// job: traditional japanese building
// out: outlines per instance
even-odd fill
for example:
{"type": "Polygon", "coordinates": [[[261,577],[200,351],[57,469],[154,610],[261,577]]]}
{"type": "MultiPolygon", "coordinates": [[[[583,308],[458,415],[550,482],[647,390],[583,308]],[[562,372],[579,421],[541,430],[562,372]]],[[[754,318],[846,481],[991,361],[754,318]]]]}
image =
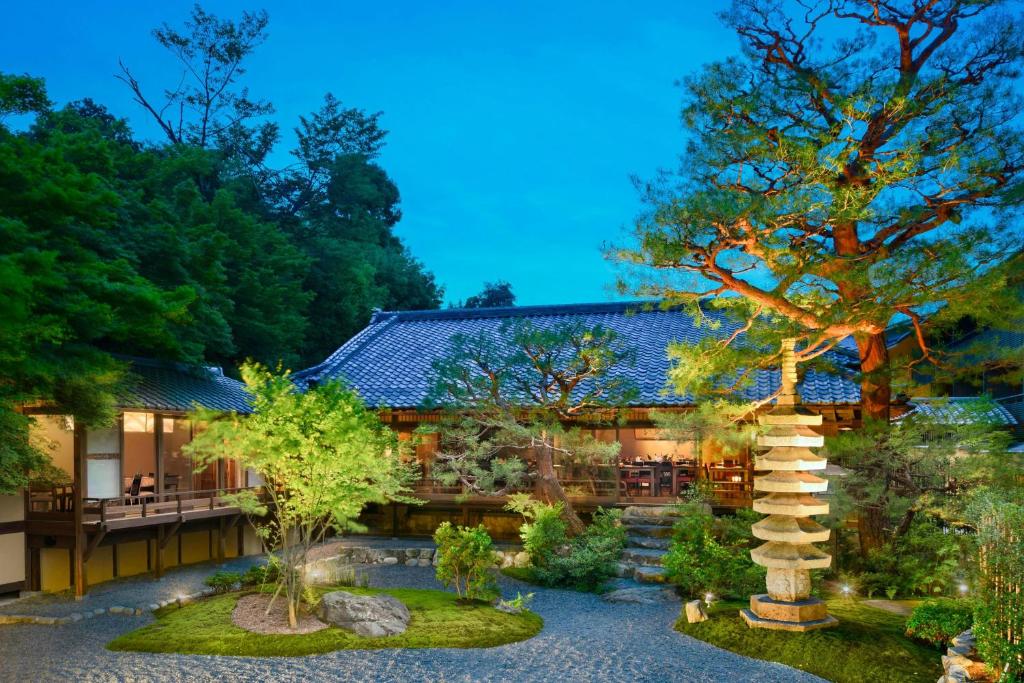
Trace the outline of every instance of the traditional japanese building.
{"type": "Polygon", "coordinates": [[[87,428],[43,406],[24,409],[33,417],[32,439],[52,457],[58,481],[34,485],[20,496],[0,496],[0,593],[19,589],[57,591],[71,588],[80,596],[88,586],[111,578],[147,572],[158,574],[170,566],[260,552],[261,546],[239,510],[222,499],[223,494],[261,483],[231,460],[199,465],[182,450],[200,427],[187,417],[197,406],[224,411],[249,412],[247,394],[240,382],[224,376],[219,368],[199,367],[130,358],[129,380],[118,398],[118,418],[112,426],[97,429],[87,428]]]}
{"type": "MultiPolygon", "coordinates": [[[[423,407],[434,380],[433,363],[450,352],[455,335],[491,335],[500,342],[505,323],[518,318],[542,327],[573,320],[610,329],[635,350],[635,362],[617,365],[610,374],[626,377],[637,390],[635,399],[619,409],[615,420],[586,426],[600,439],[622,444],[618,463],[587,466],[566,463],[558,472],[576,507],[583,512],[602,506],[672,503],[694,482],[705,479],[713,489],[716,507],[725,509],[751,505],[753,492],[753,463],[749,448],[734,452],[719,452],[709,445],[674,441],[656,429],[650,412],[692,410],[693,397],[676,395],[668,386],[669,360],[667,348],[671,342],[695,344],[708,336],[724,337],[734,325],[714,311],[699,325],[688,312],[678,309],[665,310],[638,302],[475,309],[459,309],[376,313],[368,326],[320,364],[296,374],[296,379],[305,385],[337,379],[347,382],[371,405],[381,410],[387,423],[404,439],[410,439],[419,424],[439,421],[441,412],[423,407]]],[[[467,495],[461,488],[445,486],[430,475],[437,442],[437,434],[419,440],[416,450],[422,476],[415,490],[428,504],[421,506],[374,506],[363,519],[373,529],[387,533],[430,534],[441,521],[484,522],[496,535],[515,535],[520,519],[503,511],[504,499],[467,495]]],[[[807,408],[822,416],[821,433],[830,435],[860,423],[859,387],[852,379],[856,355],[843,347],[831,352],[835,365],[844,371],[833,375],[808,369],[798,388],[807,408]]],[[[740,397],[745,400],[765,399],[780,387],[779,371],[758,371],[740,397]]]]}

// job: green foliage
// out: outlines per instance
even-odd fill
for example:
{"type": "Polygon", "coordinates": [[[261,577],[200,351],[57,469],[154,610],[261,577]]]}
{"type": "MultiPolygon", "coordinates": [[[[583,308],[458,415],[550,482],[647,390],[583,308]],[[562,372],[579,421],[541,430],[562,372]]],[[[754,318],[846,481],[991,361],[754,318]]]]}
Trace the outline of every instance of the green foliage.
{"type": "Polygon", "coordinates": [[[1024,505],[989,496],[976,502],[969,511],[978,531],[979,559],[977,578],[977,605],[974,616],[974,631],[980,656],[995,671],[1001,673],[1000,681],[1024,681],[1024,565],[1021,560],[1024,555],[1024,505]]]}
{"type": "Polygon", "coordinates": [[[549,566],[550,561],[568,544],[567,525],[562,518],[563,508],[562,503],[548,504],[534,499],[528,494],[520,493],[510,496],[506,508],[523,516],[527,520],[520,528],[520,537],[523,543],[523,549],[530,557],[531,564],[536,568],[549,566]]]}
{"type": "Polygon", "coordinates": [[[493,571],[497,556],[492,547],[492,540],[485,526],[471,527],[454,526],[448,522],[444,522],[435,530],[434,541],[437,547],[437,578],[447,587],[454,586],[458,596],[466,600],[493,600],[497,595],[497,585],[493,571]]]}
{"type": "Polygon", "coordinates": [[[209,576],[204,579],[204,584],[214,589],[214,592],[218,594],[229,592],[236,589],[244,583],[244,577],[242,573],[229,571],[220,570],[209,576]]]}
{"type": "MultiPolygon", "coordinates": [[[[409,589],[375,589],[344,587],[346,591],[363,595],[385,594],[397,598],[408,607],[412,616],[408,629],[400,635],[376,638],[362,637],[344,629],[330,628],[307,634],[262,635],[234,626],[231,615],[241,593],[216,596],[180,607],[158,611],[156,622],[121,635],[106,646],[115,651],[266,657],[306,656],[341,650],[359,650],[393,648],[474,648],[492,647],[528,639],[541,632],[544,620],[530,611],[511,615],[484,604],[463,604],[454,594],[444,591],[409,589]]],[[[320,595],[337,588],[321,587],[316,590],[320,595]]]]}
{"type": "Polygon", "coordinates": [[[252,414],[221,416],[214,411],[202,410],[192,417],[207,427],[197,433],[185,450],[201,464],[230,459],[256,472],[266,484],[259,495],[249,489],[230,496],[234,503],[251,516],[264,519],[255,527],[268,548],[279,547],[281,573],[278,583],[294,612],[300,605],[305,585],[304,568],[309,547],[323,539],[329,530],[342,531],[360,528],[356,520],[366,504],[396,501],[415,504],[422,502],[404,495],[413,475],[400,460],[400,445],[394,434],[382,425],[377,414],[366,407],[356,394],[339,383],[329,382],[300,393],[287,373],[275,374],[256,364],[243,365],[241,371],[252,398],[252,414]]]}
{"type": "Polygon", "coordinates": [[[264,563],[254,565],[241,575],[240,582],[242,586],[261,586],[269,584],[276,584],[280,577],[281,569],[280,562],[275,555],[270,555],[264,563]]]}
{"type": "Polygon", "coordinates": [[[720,597],[742,598],[764,590],[765,569],[753,563],[749,553],[756,543],[749,528],[760,516],[747,509],[737,511],[734,517],[715,518],[705,505],[689,503],[681,506],[679,519],[674,525],[671,545],[663,561],[669,580],[681,588],[689,596],[702,597],[708,592],[720,597]]]}
{"type": "MultiPolygon", "coordinates": [[[[739,54],[708,64],[684,80],[683,124],[688,142],[677,171],[639,185],[648,208],[637,219],[634,240],[610,254],[626,265],[622,288],[688,306],[700,324],[718,325],[721,338],[670,347],[676,391],[713,395],[750,387],[753,369],[777,366],[780,339],[796,337],[798,361],[822,363],[821,354],[853,334],[861,355],[862,401],[871,416],[888,414],[891,378],[883,331],[895,320],[928,316],[928,330],[950,329],[966,314],[1011,330],[1006,321],[1021,320],[1021,301],[1007,285],[1016,269],[1009,258],[1019,250],[1024,150],[1016,77],[1024,59],[1022,20],[999,3],[868,3],[804,5],[766,0],[740,0],[721,15],[740,40],[739,54]]],[[[940,359],[942,350],[926,348],[917,360],[940,359]]]]}
{"type": "Polygon", "coordinates": [[[519,529],[525,552],[530,556],[531,564],[524,578],[530,582],[548,586],[572,588],[583,591],[596,591],[615,574],[616,566],[626,542],[626,532],[620,521],[622,511],[597,508],[589,525],[581,532],[570,539],[567,535],[567,526],[562,517],[561,503],[548,504],[524,494],[511,495],[507,508],[524,516],[527,521],[519,529]]]}
{"type": "Polygon", "coordinates": [[[940,658],[932,647],[914,641],[904,634],[905,619],[900,615],[877,609],[854,600],[838,599],[828,601],[828,611],[840,621],[837,627],[800,634],[749,628],[737,612],[749,606],[748,601],[718,601],[709,607],[710,619],[702,623],[688,624],[683,614],[675,625],[676,630],[713,645],[745,656],[774,661],[803,670],[835,683],[863,683],[867,682],[912,683],[936,680],[942,673],[940,658]]]}
{"type": "Polygon", "coordinates": [[[620,523],[621,511],[597,508],[591,522],[583,532],[573,537],[566,553],[557,553],[549,557],[543,565],[534,567],[534,576],[543,585],[566,587],[582,591],[597,591],[610,579],[616,575],[616,567],[626,543],[626,530],[620,523]]]}
{"type": "Polygon", "coordinates": [[[469,297],[463,302],[454,306],[468,308],[487,308],[510,307],[515,305],[515,296],[512,290],[511,284],[505,281],[485,282],[483,290],[479,293],[469,297]]]}
{"type": "Polygon", "coordinates": [[[453,335],[450,352],[433,364],[432,388],[426,404],[446,408],[446,419],[442,424],[423,428],[441,434],[434,473],[448,485],[458,484],[477,495],[501,495],[517,490],[531,477],[537,482],[541,496],[550,502],[560,502],[571,532],[581,532],[583,527],[554,469],[556,462],[593,473],[610,466],[618,455],[619,443],[599,441],[591,430],[601,422],[603,410],[628,403],[637,392],[624,373],[615,371],[631,363],[635,352],[612,330],[577,320],[539,327],[523,318],[504,322],[498,330],[472,335],[453,335]],[[589,430],[565,426],[569,420],[589,419],[589,430]]]}
{"type": "Polygon", "coordinates": [[[973,626],[973,609],[971,604],[964,600],[929,600],[914,608],[906,624],[906,632],[908,636],[924,641],[944,650],[952,639],[973,626]]]}
{"type": "Polygon", "coordinates": [[[510,611],[513,613],[519,613],[525,610],[532,601],[534,597],[534,593],[523,594],[517,591],[516,597],[510,600],[499,599],[497,606],[505,611],[510,611]]]}
{"type": "Polygon", "coordinates": [[[963,577],[968,570],[968,558],[972,555],[973,540],[969,535],[944,527],[934,519],[919,517],[913,521],[908,532],[878,548],[871,550],[863,564],[859,581],[860,591],[869,597],[886,594],[891,599],[895,596],[950,596],[956,594],[963,577]]]}
{"type": "MultiPolygon", "coordinates": [[[[1022,470],[1022,458],[1005,453],[1009,434],[991,421],[990,402],[980,398],[975,404],[963,406],[955,424],[942,424],[950,421],[917,412],[911,413],[892,423],[867,420],[862,427],[827,439],[827,458],[849,471],[845,476],[832,478],[831,485],[834,495],[831,512],[835,527],[840,520],[855,514],[863,520],[859,528],[862,554],[894,542],[906,534],[917,515],[924,514],[958,525],[964,521],[964,510],[973,498],[987,490],[1006,488],[1022,470]]],[[[935,414],[941,415],[941,405],[936,405],[935,414]]]]}

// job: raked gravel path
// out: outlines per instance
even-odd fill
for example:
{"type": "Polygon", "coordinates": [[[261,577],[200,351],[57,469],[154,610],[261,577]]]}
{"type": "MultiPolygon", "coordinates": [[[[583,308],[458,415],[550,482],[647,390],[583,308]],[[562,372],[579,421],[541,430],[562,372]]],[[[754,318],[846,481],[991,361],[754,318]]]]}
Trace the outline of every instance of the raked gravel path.
{"type": "MultiPolygon", "coordinates": [[[[152,621],[152,615],[132,617],[108,614],[77,623],[53,626],[23,624],[0,626],[0,681],[83,683],[120,681],[142,683],[165,681],[273,681],[283,683],[311,681],[516,681],[596,681],[821,682],[819,678],[787,667],[732,654],[671,630],[679,611],[679,604],[608,604],[595,595],[559,590],[533,588],[503,577],[500,584],[506,597],[527,589],[536,593],[531,608],[546,619],[542,633],[528,641],[487,649],[459,650],[442,649],[347,651],[300,658],[245,658],[109,652],[104,647],[113,637],[152,621]]],[[[439,588],[431,568],[374,565],[362,568],[374,586],[439,588]]],[[[198,572],[188,571],[162,579],[168,585],[194,584],[198,572]]],[[[131,598],[146,584],[158,591],[162,582],[126,581],[131,598]]],[[[124,600],[112,583],[105,599],[124,600]]]]}

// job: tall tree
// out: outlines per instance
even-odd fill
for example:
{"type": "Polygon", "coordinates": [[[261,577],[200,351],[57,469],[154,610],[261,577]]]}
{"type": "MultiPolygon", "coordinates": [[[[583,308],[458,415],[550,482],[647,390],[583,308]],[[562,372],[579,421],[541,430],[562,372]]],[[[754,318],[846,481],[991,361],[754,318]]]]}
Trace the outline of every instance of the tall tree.
{"type": "Polygon", "coordinates": [[[515,305],[515,295],[512,290],[511,284],[505,281],[500,280],[495,282],[486,282],[480,293],[469,297],[462,303],[460,307],[471,308],[485,308],[510,307],[515,305]]]}
{"type": "Polygon", "coordinates": [[[685,82],[684,126],[691,137],[678,172],[642,187],[650,208],[637,222],[635,245],[616,252],[625,261],[657,273],[642,275],[638,291],[693,305],[728,308],[739,320],[722,341],[674,351],[679,361],[726,375],[738,365],[767,367],[779,361],[772,351],[782,336],[799,338],[798,360],[817,359],[852,334],[859,357],[864,414],[885,419],[889,411],[892,378],[884,330],[896,319],[911,321],[924,359],[935,359],[921,320],[931,313],[934,324],[958,319],[969,308],[975,315],[1004,316],[1013,303],[1001,293],[1007,274],[999,265],[1020,233],[1012,217],[1021,203],[1024,144],[1017,121],[1022,102],[1015,85],[1024,53],[1024,24],[1004,10],[1008,3],[922,0],[825,0],[792,7],[776,0],[735,0],[723,18],[741,39],[742,55],[708,65],[685,82]]]}
{"type": "Polygon", "coordinates": [[[173,55],[182,71],[174,86],[164,89],[162,101],[152,99],[144,93],[143,87],[123,62],[118,78],[128,85],[137,103],[145,109],[159,126],[170,143],[194,145],[203,148],[214,146],[241,134],[254,162],[261,161],[277,138],[278,131],[276,123],[258,120],[273,112],[273,106],[268,101],[251,99],[247,89],[238,84],[246,72],[245,60],[265,39],[269,17],[265,11],[243,13],[240,20],[221,19],[195,3],[182,31],[165,23],[152,32],[156,41],[173,55]]]}
{"type": "MultiPolygon", "coordinates": [[[[30,134],[13,132],[0,123],[0,430],[0,492],[9,492],[25,484],[32,470],[38,470],[46,459],[28,443],[29,418],[15,411],[21,404],[48,403],[84,424],[102,422],[112,417],[112,403],[123,369],[106,351],[111,350],[195,359],[196,348],[182,343],[177,333],[196,294],[186,286],[160,288],[142,276],[117,238],[119,211],[123,205],[110,176],[112,160],[103,139],[60,134],[41,140],[30,134]]],[[[41,80],[0,74],[0,122],[6,114],[44,113],[48,102],[41,80]]]]}
{"type": "Polygon", "coordinates": [[[547,502],[561,504],[567,522],[574,533],[584,528],[559,478],[557,464],[608,468],[617,456],[620,444],[600,441],[576,422],[590,419],[591,430],[608,410],[626,404],[636,393],[623,371],[635,355],[612,330],[575,320],[545,328],[520,319],[503,325],[498,334],[455,335],[449,353],[433,365],[434,383],[428,403],[447,408],[447,420],[439,427],[440,441],[434,475],[443,481],[462,484],[469,492],[484,495],[506,495],[530,479],[536,483],[539,495],[547,502]]]}

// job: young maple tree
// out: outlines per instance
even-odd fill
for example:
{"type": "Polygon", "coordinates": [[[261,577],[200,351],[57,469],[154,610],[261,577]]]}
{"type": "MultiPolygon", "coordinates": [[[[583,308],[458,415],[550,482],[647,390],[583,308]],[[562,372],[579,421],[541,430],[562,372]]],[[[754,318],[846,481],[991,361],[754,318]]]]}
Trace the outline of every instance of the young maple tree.
{"type": "Polygon", "coordinates": [[[434,385],[427,403],[447,408],[446,420],[435,428],[441,435],[434,473],[442,482],[459,483],[468,491],[480,495],[505,495],[531,479],[536,482],[538,494],[549,503],[561,503],[570,530],[578,534],[584,527],[558,477],[557,464],[608,465],[618,456],[619,444],[597,440],[592,432],[578,427],[581,420],[592,420],[591,425],[598,424],[604,412],[627,403],[636,391],[621,369],[631,361],[633,354],[613,330],[575,320],[543,327],[522,318],[503,323],[497,333],[455,334],[448,354],[434,363],[434,385]]]}
{"type": "Polygon", "coordinates": [[[363,528],[356,521],[365,504],[395,501],[413,504],[422,502],[405,495],[413,474],[401,461],[398,439],[353,391],[334,381],[300,392],[287,373],[275,374],[256,364],[246,364],[240,369],[252,399],[252,414],[224,417],[215,411],[199,410],[194,419],[206,425],[185,449],[202,464],[231,458],[263,479],[262,496],[249,489],[225,495],[256,521],[254,527],[272,555],[279,558],[282,567],[275,597],[282,592],[286,599],[290,627],[295,628],[307,582],[306,566],[309,549],[324,539],[329,532],[363,528]]]}
{"type": "Polygon", "coordinates": [[[1019,301],[1006,286],[1005,260],[1021,237],[1013,218],[1021,200],[1024,142],[1017,119],[1023,104],[1015,85],[1024,54],[1024,25],[998,1],[916,0],[832,0],[789,4],[771,0],[736,0],[722,18],[740,36],[742,55],[710,64],[685,82],[684,126],[690,138],[680,169],[642,187],[650,208],[637,221],[634,244],[613,254],[638,268],[637,291],[672,301],[730,309],[739,322],[720,338],[674,352],[679,363],[701,368],[697,375],[728,375],[728,369],[778,366],[779,338],[797,337],[799,362],[818,358],[852,335],[859,355],[862,406],[866,417],[888,418],[892,379],[885,329],[896,320],[909,321],[921,350],[913,362],[940,361],[925,324],[952,323],[968,312],[976,319],[1006,320],[1019,301]]]}

